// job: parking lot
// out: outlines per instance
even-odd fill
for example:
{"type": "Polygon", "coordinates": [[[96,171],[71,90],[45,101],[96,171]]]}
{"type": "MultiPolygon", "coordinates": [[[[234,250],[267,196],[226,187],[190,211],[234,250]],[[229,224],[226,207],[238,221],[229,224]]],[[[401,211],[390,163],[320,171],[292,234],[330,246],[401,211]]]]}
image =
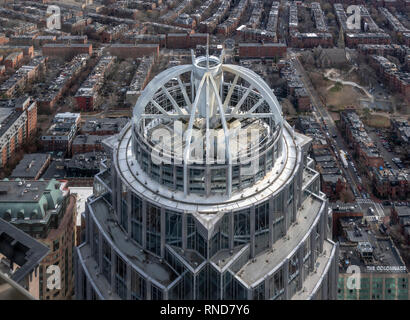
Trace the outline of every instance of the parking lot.
{"type": "Polygon", "coordinates": [[[367,127],[366,129],[369,135],[377,145],[378,148],[385,162],[386,168],[391,169],[400,169],[404,167],[400,162],[396,161],[399,157],[394,151],[394,143],[392,143],[388,133],[384,130],[378,129],[374,129],[367,127]]]}

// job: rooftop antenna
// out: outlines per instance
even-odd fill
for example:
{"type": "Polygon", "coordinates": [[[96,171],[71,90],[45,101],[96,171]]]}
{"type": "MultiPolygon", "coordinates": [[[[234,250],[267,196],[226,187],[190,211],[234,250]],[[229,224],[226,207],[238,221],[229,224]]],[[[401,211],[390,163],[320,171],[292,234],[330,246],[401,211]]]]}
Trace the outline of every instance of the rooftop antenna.
{"type": "Polygon", "coordinates": [[[224,53],[224,49],[221,50],[220,59],[221,63],[223,63],[224,53]]]}
{"type": "Polygon", "coordinates": [[[209,68],[209,37],[207,38],[206,53],[206,65],[208,71],[209,68]]]}

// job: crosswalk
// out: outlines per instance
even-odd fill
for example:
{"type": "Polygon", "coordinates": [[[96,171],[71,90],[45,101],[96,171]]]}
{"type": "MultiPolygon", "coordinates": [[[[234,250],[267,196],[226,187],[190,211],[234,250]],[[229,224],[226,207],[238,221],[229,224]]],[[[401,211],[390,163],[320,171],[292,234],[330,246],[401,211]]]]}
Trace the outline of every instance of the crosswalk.
{"type": "Polygon", "coordinates": [[[384,217],[385,216],[384,211],[382,204],[374,202],[373,200],[369,199],[357,198],[356,201],[362,211],[367,210],[368,207],[373,207],[375,211],[375,214],[380,217],[384,217]],[[363,209],[363,206],[361,205],[366,205],[367,208],[363,209]]]}
{"type": "Polygon", "coordinates": [[[359,204],[373,204],[374,202],[373,200],[369,199],[360,198],[356,198],[356,202],[359,204]]]}
{"type": "Polygon", "coordinates": [[[380,217],[384,217],[385,216],[384,212],[383,207],[380,203],[374,203],[374,205],[378,214],[380,217]]]}

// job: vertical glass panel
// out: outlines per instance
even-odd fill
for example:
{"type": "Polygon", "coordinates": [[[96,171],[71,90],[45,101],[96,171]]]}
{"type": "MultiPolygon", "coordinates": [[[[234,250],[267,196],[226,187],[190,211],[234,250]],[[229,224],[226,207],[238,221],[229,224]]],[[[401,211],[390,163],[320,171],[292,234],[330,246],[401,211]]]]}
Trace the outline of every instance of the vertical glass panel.
{"type": "Polygon", "coordinates": [[[138,197],[136,195],[132,194],[131,201],[131,236],[135,241],[141,245],[142,245],[142,200],[138,197]]]}
{"type": "Polygon", "coordinates": [[[93,256],[98,265],[99,263],[99,232],[95,223],[94,222],[92,226],[93,228],[93,256]]]}
{"type": "Polygon", "coordinates": [[[165,214],[166,216],[166,243],[179,247],[182,247],[182,214],[177,212],[166,210],[165,214]]]}
{"type": "Polygon", "coordinates": [[[122,199],[121,204],[121,217],[120,222],[121,220],[121,226],[125,229],[123,230],[128,231],[128,214],[127,209],[128,211],[128,205],[126,200],[124,199],[122,199]]]}
{"type": "Polygon", "coordinates": [[[254,291],[253,292],[253,299],[256,300],[265,300],[265,283],[263,280],[262,283],[255,287],[254,291]]]}
{"type": "Polygon", "coordinates": [[[255,252],[256,254],[262,251],[268,247],[269,243],[269,202],[267,201],[255,207],[255,252]]]}
{"type": "Polygon", "coordinates": [[[197,276],[196,279],[196,295],[197,299],[202,300],[215,300],[220,299],[220,276],[218,272],[213,269],[211,265],[207,264],[208,265],[204,266],[197,276]]]}
{"type": "Polygon", "coordinates": [[[109,283],[111,283],[111,248],[108,243],[104,238],[102,241],[103,260],[102,263],[102,270],[103,274],[109,283]]]}
{"type": "Polygon", "coordinates": [[[153,253],[159,256],[161,252],[160,233],[160,208],[148,203],[147,206],[147,249],[153,253]]]}
{"type": "Polygon", "coordinates": [[[250,209],[245,209],[234,213],[234,244],[235,246],[244,244],[249,243],[250,239],[250,209]]]}
{"type": "Polygon", "coordinates": [[[152,284],[151,287],[151,300],[162,300],[163,298],[163,293],[161,289],[156,286],[152,284]]]}
{"type": "Polygon", "coordinates": [[[131,298],[134,300],[142,300],[146,299],[146,281],[139,273],[134,270],[132,270],[131,275],[131,298]]]}
{"type": "Polygon", "coordinates": [[[124,261],[118,256],[116,258],[116,277],[115,286],[116,292],[121,299],[127,299],[126,295],[127,291],[126,286],[126,280],[127,274],[126,265],[124,261]]]}

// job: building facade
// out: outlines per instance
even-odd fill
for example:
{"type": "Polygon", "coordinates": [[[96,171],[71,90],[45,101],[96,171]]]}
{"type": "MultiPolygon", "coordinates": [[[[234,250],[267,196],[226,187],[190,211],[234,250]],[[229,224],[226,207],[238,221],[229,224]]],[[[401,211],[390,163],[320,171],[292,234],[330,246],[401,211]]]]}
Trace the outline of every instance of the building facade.
{"type": "Polygon", "coordinates": [[[86,202],[85,217],[86,222],[85,241],[76,249],[76,299],[336,299],[338,271],[337,267],[338,245],[331,240],[328,200],[320,190],[319,173],[313,169],[313,161],[306,156],[312,139],[295,132],[283,118],[280,105],[267,84],[253,71],[240,66],[223,64],[220,57],[192,57],[192,64],[173,67],[156,76],[147,86],[135,104],[133,120],[116,135],[103,141],[109,156],[94,180],[94,195],[86,202]],[[244,131],[246,139],[235,145],[236,140],[244,131]],[[260,135],[252,136],[254,129],[260,135]]]}
{"type": "Polygon", "coordinates": [[[31,275],[24,285],[34,298],[44,300],[62,300],[71,299],[74,287],[73,252],[75,241],[76,198],[70,195],[66,182],[62,182],[55,180],[11,180],[5,179],[0,182],[0,217],[49,248],[48,254],[41,260],[37,271],[31,275]],[[61,278],[60,287],[49,288],[47,281],[50,275],[49,266],[59,266],[61,278]]]}

